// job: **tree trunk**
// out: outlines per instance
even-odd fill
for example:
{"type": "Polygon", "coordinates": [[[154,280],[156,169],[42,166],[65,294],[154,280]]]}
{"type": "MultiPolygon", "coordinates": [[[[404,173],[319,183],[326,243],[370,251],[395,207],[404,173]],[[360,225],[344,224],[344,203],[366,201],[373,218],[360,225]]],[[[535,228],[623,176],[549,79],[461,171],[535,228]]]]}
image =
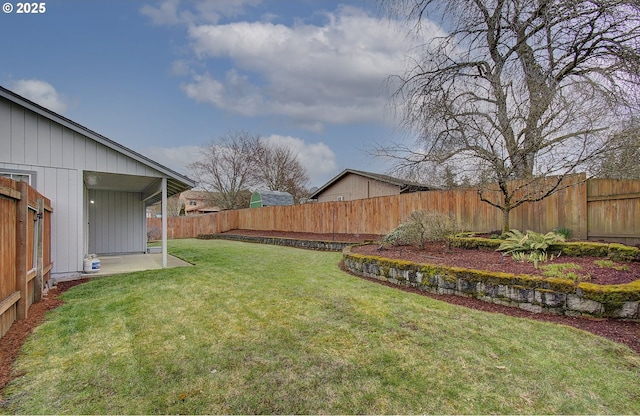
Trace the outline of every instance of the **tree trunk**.
{"type": "Polygon", "coordinates": [[[511,208],[509,208],[503,207],[502,209],[501,207],[502,215],[502,232],[504,233],[509,231],[510,229],[509,216],[511,208]]]}

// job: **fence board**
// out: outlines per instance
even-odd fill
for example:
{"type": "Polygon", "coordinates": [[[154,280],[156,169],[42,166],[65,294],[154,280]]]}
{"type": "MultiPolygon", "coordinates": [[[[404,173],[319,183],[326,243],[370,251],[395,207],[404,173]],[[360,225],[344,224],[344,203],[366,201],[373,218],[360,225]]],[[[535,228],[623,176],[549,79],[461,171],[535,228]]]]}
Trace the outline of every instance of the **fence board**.
{"type": "Polygon", "coordinates": [[[0,337],[6,333],[16,319],[23,319],[27,317],[29,305],[41,298],[43,286],[49,279],[51,267],[51,216],[52,210],[50,201],[39,194],[25,183],[0,177],[0,337]],[[39,230],[36,234],[36,223],[39,230]],[[42,212],[42,218],[37,214],[42,212]],[[43,208],[39,211],[40,204],[43,208]]]}
{"type": "Polygon", "coordinates": [[[588,234],[590,240],[601,240],[616,241],[628,244],[640,244],[640,181],[636,180],[593,179],[588,182],[587,196],[588,212],[588,234]]]}
{"type": "MultiPolygon", "coordinates": [[[[168,218],[169,235],[173,238],[188,238],[203,234],[219,233],[234,229],[271,230],[293,232],[367,234],[385,235],[416,210],[430,210],[453,215],[466,229],[482,233],[487,233],[502,230],[502,216],[499,210],[480,200],[477,189],[460,189],[444,191],[430,191],[349,201],[337,201],[300,205],[241,209],[197,216],[168,218]]],[[[547,232],[557,227],[564,227],[572,230],[575,239],[606,239],[634,244],[640,244],[640,181],[620,181],[604,179],[584,181],[584,175],[578,175],[569,179],[567,186],[544,200],[534,203],[526,203],[512,210],[510,214],[511,228],[547,232]]],[[[159,227],[160,219],[149,219],[149,226],[159,227]]]]}

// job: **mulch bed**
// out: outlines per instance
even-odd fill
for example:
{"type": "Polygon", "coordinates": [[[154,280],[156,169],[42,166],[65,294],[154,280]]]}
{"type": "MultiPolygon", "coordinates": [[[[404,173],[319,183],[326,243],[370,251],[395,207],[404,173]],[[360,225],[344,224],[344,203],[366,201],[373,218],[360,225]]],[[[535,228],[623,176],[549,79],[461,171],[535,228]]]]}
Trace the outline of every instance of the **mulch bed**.
{"type": "Polygon", "coordinates": [[[63,302],[59,297],[62,293],[72,287],[87,281],[87,279],[80,279],[80,280],[61,282],[55,287],[51,288],[43,297],[41,301],[30,306],[28,313],[27,319],[15,321],[8,331],[0,340],[0,402],[2,399],[2,392],[4,388],[15,376],[12,372],[12,365],[27,338],[33,331],[33,329],[43,322],[47,312],[54,309],[63,304],[63,302]]]}
{"type": "MultiPolygon", "coordinates": [[[[520,309],[489,303],[473,298],[426,293],[417,289],[402,287],[372,279],[363,278],[370,281],[458,305],[489,312],[568,325],[625,344],[640,354],[640,322],[606,319],[595,319],[531,313],[520,309]]],[[[442,246],[431,247],[430,252],[408,248],[378,251],[376,245],[357,248],[362,252],[381,256],[415,261],[419,263],[440,261],[448,265],[447,260],[463,267],[480,268],[516,273],[527,273],[532,274],[531,269],[535,270],[531,264],[514,262],[510,259],[504,259],[498,252],[455,249],[451,251],[442,246]]],[[[41,302],[34,304],[30,307],[27,319],[15,322],[0,342],[0,402],[2,398],[2,390],[15,375],[12,372],[12,365],[26,339],[32,332],[35,327],[42,323],[47,312],[59,306],[63,303],[59,296],[69,288],[88,281],[85,279],[60,283],[48,291],[41,302]]],[[[556,261],[561,263],[572,262],[582,265],[584,271],[590,274],[592,283],[606,284],[623,283],[638,279],[640,275],[640,263],[630,263],[631,272],[619,274],[612,269],[591,268],[592,259],[561,257],[556,261]]],[[[358,234],[328,234],[294,233],[241,230],[232,230],[229,234],[303,239],[310,240],[354,242],[377,241],[381,236],[358,234]]]]}
{"type": "Polygon", "coordinates": [[[420,249],[410,246],[404,246],[380,250],[377,244],[353,247],[351,252],[367,255],[410,261],[416,263],[424,263],[453,266],[470,269],[509,273],[534,275],[543,277],[542,266],[571,263],[576,265],[580,269],[570,270],[578,276],[579,280],[602,285],[624,284],[640,279],[640,262],[626,263],[615,262],[613,266],[622,267],[629,270],[617,270],[612,267],[600,267],[595,262],[604,259],[600,257],[572,257],[564,255],[556,256],[551,260],[538,264],[538,269],[532,262],[519,262],[494,250],[484,250],[456,248],[448,248],[442,243],[427,243],[424,249],[420,249]]]}

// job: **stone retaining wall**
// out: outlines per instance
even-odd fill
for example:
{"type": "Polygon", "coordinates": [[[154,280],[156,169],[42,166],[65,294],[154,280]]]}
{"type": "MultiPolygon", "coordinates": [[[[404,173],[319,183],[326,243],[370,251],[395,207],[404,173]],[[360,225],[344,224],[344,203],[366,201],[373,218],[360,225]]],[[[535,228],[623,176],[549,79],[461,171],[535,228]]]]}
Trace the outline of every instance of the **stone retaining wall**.
{"type": "Polygon", "coordinates": [[[226,234],[209,234],[207,235],[198,235],[198,239],[220,239],[256,243],[277,245],[284,246],[307,249],[326,251],[334,251],[338,252],[353,244],[353,242],[319,241],[304,240],[287,238],[269,237],[249,236],[226,234]]]}
{"type": "Polygon", "coordinates": [[[413,263],[351,253],[350,247],[343,249],[343,265],[349,271],[355,274],[435,293],[475,297],[484,301],[518,308],[536,313],[546,313],[573,316],[605,317],[640,320],[640,281],[624,285],[603,286],[587,283],[574,284],[571,280],[552,278],[542,278],[534,276],[495,273],[459,268],[413,263]]]}

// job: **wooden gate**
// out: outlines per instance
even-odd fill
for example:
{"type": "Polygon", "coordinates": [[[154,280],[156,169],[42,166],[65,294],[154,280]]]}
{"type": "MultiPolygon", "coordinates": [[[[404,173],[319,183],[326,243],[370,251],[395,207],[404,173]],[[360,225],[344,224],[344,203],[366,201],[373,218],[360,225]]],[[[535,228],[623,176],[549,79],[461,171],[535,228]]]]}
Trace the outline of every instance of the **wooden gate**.
{"type": "Polygon", "coordinates": [[[52,266],[51,257],[51,218],[52,210],[50,201],[24,182],[18,182],[0,177],[0,337],[5,334],[15,320],[26,319],[30,305],[41,300],[44,287],[49,279],[52,266]]]}

